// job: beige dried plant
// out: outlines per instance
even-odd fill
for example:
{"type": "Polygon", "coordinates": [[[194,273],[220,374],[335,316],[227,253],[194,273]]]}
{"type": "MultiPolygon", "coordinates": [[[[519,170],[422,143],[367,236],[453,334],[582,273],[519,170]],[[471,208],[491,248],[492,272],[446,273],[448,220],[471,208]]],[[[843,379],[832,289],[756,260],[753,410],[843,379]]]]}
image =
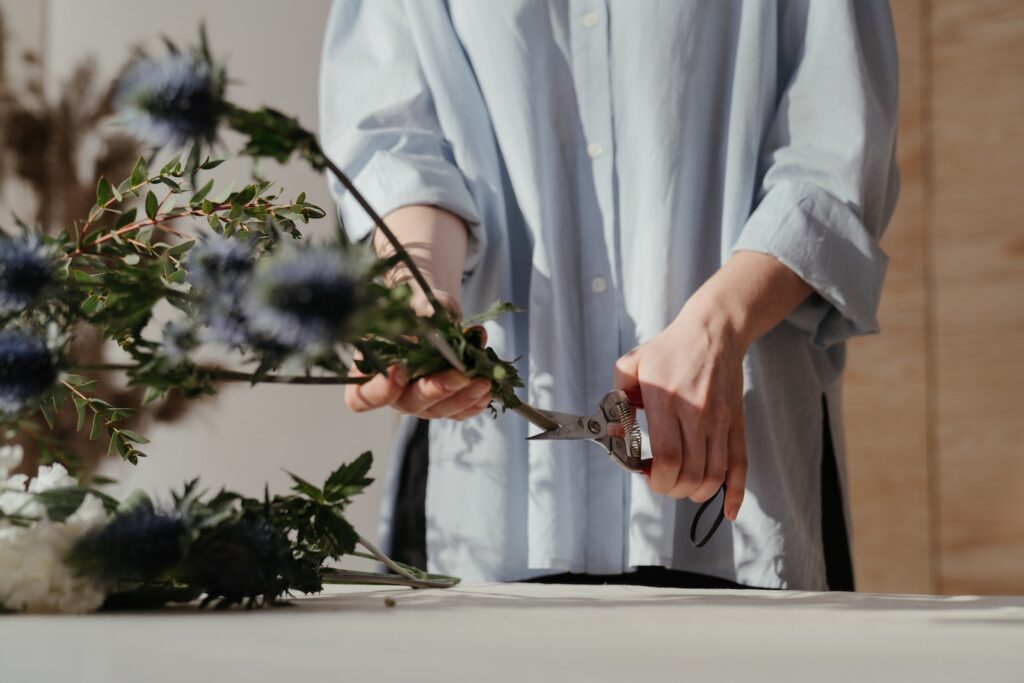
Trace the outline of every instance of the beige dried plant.
{"type": "MultiPolygon", "coordinates": [[[[31,205],[31,213],[18,218],[47,232],[58,232],[88,214],[95,201],[98,177],[119,178],[129,175],[141,151],[139,143],[110,125],[115,79],[102,83],[93,60],[87,57],[75,66],[53,100],[47,99],[43,85],[43,64],[33,51],[12,57],[4,19],[0,11],[0,186],[17,179],[32,197],[20,197],[19,206],[31,205]],[[26,76],[22,85],[14,87],[9,68],[12,59],[18,59],[26,76]]],[[[75,429],[75,412],[69,407],[58,418],[54,429],[44,438],[20,438],[28,456],[24,467],[33,469],[36,462],[49,459],[58,452],[76,453],[82,471],[91,471],[106,449],[106,443],[91,442],[75,429]]],[[[183,397],[174,396],[136,415],[136,424],[152,419],[167,421],[176,419],[187,409],[183,397]]],[[[117,406],[140,408],[142,391],[119,386],[108,380],[95,395],[117,406]]],[[[102,340],[80,333],[73,355],[83,362],[102,362],[105,350],[102,340]]],[[[9,229],[11,210],[0,205],[0,224],[9,229]]]]}

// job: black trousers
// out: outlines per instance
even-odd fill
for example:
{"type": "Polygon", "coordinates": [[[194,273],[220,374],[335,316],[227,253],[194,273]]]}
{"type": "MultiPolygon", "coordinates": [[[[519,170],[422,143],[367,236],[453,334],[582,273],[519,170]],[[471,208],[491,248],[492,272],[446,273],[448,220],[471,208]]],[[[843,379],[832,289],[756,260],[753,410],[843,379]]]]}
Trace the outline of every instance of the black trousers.
{"type": "MultiPolygon", "coordinates": [[[[426,569],[426,549],[425,494],[429,459],[428,436],[428,421],[420,419],[405,450],[395,507],[391,555],[394,559],[426,569]]],[[[827,581],[830,590],[854,591],[854,579],[841,489],[829,422],[827,405],[823,397],[824,417],[821,473],[822,509],[822,531],[827,581]]],[[[532,580],[540,583],[619,584],[690,588],[746,588],[739,584],[720,578],[660,567],[639,567],[636,572],[613,575],[559,574],[532,580]]]]}

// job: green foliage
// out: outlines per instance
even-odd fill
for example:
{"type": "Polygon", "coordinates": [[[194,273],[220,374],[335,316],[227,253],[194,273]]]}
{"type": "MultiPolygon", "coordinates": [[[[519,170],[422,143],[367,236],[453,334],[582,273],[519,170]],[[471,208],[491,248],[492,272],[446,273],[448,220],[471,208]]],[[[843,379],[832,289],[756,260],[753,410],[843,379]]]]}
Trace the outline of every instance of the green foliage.
{"type": "Polygon", "coordinates": [[[326,166],[326,161],[315,135],[301,127],[297,119],[267,107],[252,111],[229,105],[229,112],[227,116],[227,125],[247,138],[242,152],[254,157],[270,157],[284,164],[294,153],[306,160],[318,171],[322,171],[326,166]]]}
{"type": "MultiPolygon", "coordinates": [[[[77,570],[109,587],[110,594],[105,607],[114,609],[155,607],[174,602],[189,602],[205,595],[202,605],[213,604],[221,608],[246,602],[249,606],[274,603],[291,591],[307,593],[320,592],[326,571],[324,563],[354,552],[359,537],[343,516],[350,499],[373,481],[366,476],[373,462],[370,452],[332,472],[320,488],[292,474],[293,493],[257,499],[224,489],[210,496],[200,489],[198,479],[187,483],[181,491],[173,494],[171,507],[162,511],[144,494],[138,493],[122,502],[103,495],[108,510],[117,512],[105,526],[80,539],[69,558],[77,570]],[[182,548],[167,549],[167,543],[183,543],[182,548]]],[[[54,519],[65,519],[89,493],[101,495],[94,488],[72,487],[38,495],[54,519]]]]}
{"type": "MultiPolygon", "coordinates": [[[[119,105],[139,120],[176,133],[191,146],[184,158],[175,156],[157,169],[141,157],[124,179],[99,178],[95,203],[86,220],[57,237],[44,238],[57,255],[58,288],[30,309],[2,322],[53,328],[63,340],[62,356],[74,374],[63,378],[37,407],[49,425],[66,405],[73,405],[78,429],[109,442],[108,452],[136,463],[146,439],[122,426],[132,412],[90,395],[92,371],[123,370],[130,385],[145,388],[145,404],[177,392],[190,397],[214,393],[220,381],[339,383],[365,381],[349,377],[350,359],[357,354],[362,375],[383,372],[391,365],[403,366],[413,379],[454,366],[491,381],[493,398],[504,408],[518,406],[515,389],[523,385],[514,365],[487,348],[478,323],[516,309],[500,302],[480,317],[461,324],[441,309],[428,319],[414,316],[408,286],[385,287],[379,277],[401,260],[418,275],[418,269],[399,244],[396,257],[381,262],[364,247],[340,242],[322,248],[339,250],[357,282],[329,281],[325,272],[310,272],[302,287],[285,286],[256,290],[249,279],[229,289],[216,282],[196,287],[190,255],[212,235],[244,245],[252,270],[286,243],[301,239],[300,226],[327,215],[302,193],[289,201],[266,180],[257,179],[239,189],[218,187],[205,174],[223,162],[203,155],[224,125],[245,137],[244,155],[287,161],[298,156],[318,171],[328,167],[356,194],[345,175],[326,158],[316,139],[297,119],[272,108],[244,109],[226,100],[227,69],[214,59],[204,29],[196,46],[186,50],[166,41],[175,69],[192,69],[190,86],[160,80],[160,69],[144,67],[122,81],[121,89],[128,94],[119,105]],[[274,331],[299,329],[269,301],[255,302],[252,293],[296,292],[294,308],[302,308],[316,288],[330,286],[351,293],[351,309],[343,312],[344,320],[325,321],[324,308],[307,307],[313,320],[310,335],[279,335],[274,331]],[[77,364],[70,350],[75,336],[90,328],[100,339],[115,341],[129,361],[96,368],[77,364]],[[212,339],[235,353],[231,368],[206,365],[194,359],[212,339]],[[169,306],[179,316],[172,334],[153,335],[154,310],[169,306]],[[297,349],[295,340],[316,337],[319,341],[297,349]],[[199,95],[206,97],[200,112],[189,109],[199,95]],[[284,366],[300,368],[300,374],[282,375],[284,366]],[[144,107],[146,92],[156,98],[144,107]]],[[[341,525],[326,516],[318,523],[341,543],[348,537],[341,525]]],[[[56,453],[49,457],[73,464],[72,455],[56,453]]]]}

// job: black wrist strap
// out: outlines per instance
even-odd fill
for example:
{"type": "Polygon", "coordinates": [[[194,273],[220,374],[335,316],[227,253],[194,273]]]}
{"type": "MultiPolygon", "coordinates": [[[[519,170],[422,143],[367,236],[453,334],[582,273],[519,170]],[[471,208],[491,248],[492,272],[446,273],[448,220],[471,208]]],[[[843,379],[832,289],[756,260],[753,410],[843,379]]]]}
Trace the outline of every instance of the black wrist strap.
{"type": "Polygon", "coordinates": [[[701,504],[693,518],[690,530],[690,538],[691,542],[695,547],[700,548],[704,546],[712,537],[720,526],[724,519],[724,511],[726,487],[724,483],[719,490],[714,496],[701,504]],[[720,493],[722,498],[721,506],[716,517],[707,533],[703,537],[699,542],[697,539],[697,535],[699,523],[704,513],[710,506],[718,496],[720,493]]]}

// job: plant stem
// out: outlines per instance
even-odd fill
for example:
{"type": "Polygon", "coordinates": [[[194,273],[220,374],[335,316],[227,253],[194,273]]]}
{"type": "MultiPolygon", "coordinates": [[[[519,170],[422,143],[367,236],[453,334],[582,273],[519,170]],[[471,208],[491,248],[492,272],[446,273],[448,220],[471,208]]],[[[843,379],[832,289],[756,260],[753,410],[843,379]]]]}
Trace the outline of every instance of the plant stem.
{"type": "Polygon", "coordinates": [[[390,243],[394,249],[395,253],[408,268],[414,279],[424,293],[436,314],[446,313],[424,276],[410,255],[395,235],[343,171],[328,157],[324,155],[325,164],[331,172],[359,204],[390,243]]]}
{"type": "Polygon", "coordinates": [[[357,541],[366,548],[372,556],[396,573],[408,579],[418,580],[419,578],[398,564],[380,550],[371,542],[360,535],[357,541]]]}
{"type": "MultiPolygon", "coordinates": [[[[198,366],[200,371],[209,375],[212,379],[224,381],[243,381],[255,383],[310,385],[332,385],[361,384],[369,380],[368,376],[346,377],[324,376],[284,375],[269,375],[259,376],[254,373],[241,372],[218,367],[198,366]]],[[[73,366],[72,370],[85,372],[94,371],[130,371],[137,368],[137,365],[125,363],[99,363],[95,364],[82,364],[73,366]]]]}
{"type": "Polygon", "coordinates": [[[445,580],[410,579],[399,576],[347,570],[336,568],[326,568],[323,572],[322,581],[327,584],[388,585],[405,586],[413,588],[427,588],[446,589],[457,585],[457,580],[453,579],[445,580]]]}

